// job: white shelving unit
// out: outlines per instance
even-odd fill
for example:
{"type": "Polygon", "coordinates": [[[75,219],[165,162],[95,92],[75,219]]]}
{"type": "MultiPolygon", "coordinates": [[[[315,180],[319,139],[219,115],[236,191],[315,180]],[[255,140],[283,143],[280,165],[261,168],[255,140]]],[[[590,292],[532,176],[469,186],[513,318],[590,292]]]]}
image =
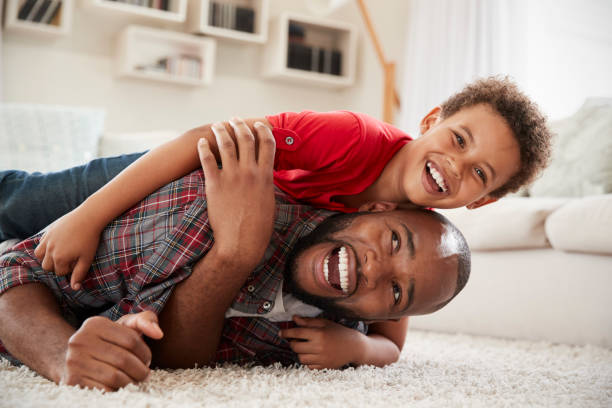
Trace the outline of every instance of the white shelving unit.
{"type": "Polygon", "coordinates": [[[256,43],[263,43],[267,40],[268,30],[268,20],[269,0],[190,0],[187,19],[188,30],[193,33],[210,35],[224,39],[236,41],[256,43]],[[227,10],[231,15],[226,16],[226,21],[235,21],[235,16],[234,12],[236,7],[247,7],[253,9],[255,14],[254,21],[254,32],[252,33],[229,28],[225,28],[212,25],[212,7],[213,3],[233,6],[232,10],[227,10]]]}
{"type": "MultiPolygon", "coordinates": [[[[125,28],[118,37],[117,52],[117,72],[119,76],[161,81],[184,85],[199,86],[210,84],[212,80],[214,67],[216,42],[212,39],[199,37],[179,32],[132,25],[125,28]],[[173,73],[153,68],[159,60],[165,58],[198,58],[201,63],[196,76],[192,75],[173,73]]],[[[189,67],[185,66],[185,71],[189,71],[189,67]]]]}
{"type": "Polygon", "coordinates": [[[348,23],[322,19],[316,17],[299,15],[292,13],[284,13],[270,23],[269,40],[265,47],[263,62],[263,73],[264,77],[279,79],[306,85],[316,85],[341,88],[353,85],[355,77],[357,32],[354,26],[348,23]],[[341,52],[341,66],[340,75],[293,68],[288,68],[289,26],[291,22],[304,28],[305,36],[301,42],[305,45],[318,47],[328,50],[332,49],[341,52]]]}
{"type": "Polygon", "coordinates": [[[187,0],[170,0],[170,5],[169,10],[162,10],[150,7],[108,0],[81,0],[88,9],[98,11],[107,14],[116,18],[131,18],[140,21],[153,21],[175,23],[182,23],[186,21],[187,0]]]}
{"type": "Polygon", "coordinates": [[[60,8],[55,17],[49,24],[41,22],[37,22],[22,20],[18,18],[19,12],[27,0],[7,0],[6,4],[4,28],[8,32],[12,32],[45,36],[58,36],[67,34],[71,31],[73,7],[73,0],[61,0],[60,8]]]}

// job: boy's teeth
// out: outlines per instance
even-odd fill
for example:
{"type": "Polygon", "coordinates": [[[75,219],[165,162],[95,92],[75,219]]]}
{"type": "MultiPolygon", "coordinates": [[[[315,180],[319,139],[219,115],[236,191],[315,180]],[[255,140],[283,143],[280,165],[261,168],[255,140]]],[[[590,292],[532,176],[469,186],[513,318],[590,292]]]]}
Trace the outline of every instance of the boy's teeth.
{"type": "MultiPolygon", "coordinates": [[[[341,289],[346,295],[348,292],[348,256],[346,248],[344,246],[339,249],[338,255],[338,268],[341,289]]],[[[329,282],[329,254],[324,260],[323,270],[325,279],[330,286],[334,286],[329,282]]]]}
{"type": "Polygon", "coordinates": [[[427,166],[433,179],[435,180],[442,192],[446,192],[447,189],[445,185],[444,180],[441,174],[429,163],[427,163],[427,166]]]}

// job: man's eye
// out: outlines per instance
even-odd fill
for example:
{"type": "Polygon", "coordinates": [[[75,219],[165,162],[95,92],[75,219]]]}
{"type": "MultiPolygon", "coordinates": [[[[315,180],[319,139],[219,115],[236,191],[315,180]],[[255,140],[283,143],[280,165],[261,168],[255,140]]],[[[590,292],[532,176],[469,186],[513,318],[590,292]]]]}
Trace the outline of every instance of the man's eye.
{"type": "Polygon", "coordinates": [[[400,245],[400,240],[398,234],[394,231],[392,231],[392,237],[391,235],[392,241],[392,248],[393,252],[395,252],[399,249],[400,245]]]}
{"type": "Polygon", "coordinates": [[[456,133],[454,134],[457,142],[462,149],[465,145],[465,141],[463,137],[456,133]]]}
{"type": "Polygon", "coordinates": [[[394,304],[396,305],[400,303],[401,297],[401,290],[400,286],[395,283],[393,283],[392,286],[393,286],[393,290],[394,304]]]}
{"type": "Polygon", "coordinates": [[[475,170],[478,176],[482,179],[483,183],[486,183],[486,174],[480,168],[476,168],[475,170]]]}

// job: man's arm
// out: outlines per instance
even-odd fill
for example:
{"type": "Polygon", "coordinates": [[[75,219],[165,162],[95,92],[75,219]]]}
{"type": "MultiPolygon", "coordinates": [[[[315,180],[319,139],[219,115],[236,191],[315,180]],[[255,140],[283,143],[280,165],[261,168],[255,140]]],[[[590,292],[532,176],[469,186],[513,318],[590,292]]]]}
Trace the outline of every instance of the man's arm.
{"type": "Polygon", "coordinates": [[[259,142],[258,148],[252,133],[246,123],[239,120],[235,129],[237,146],[224,128],[215,128],[223,169],[219,169],[210,145],[203,139],[198,146],[205,177],[208,218],[214,233],[215,242],[210,251],[196,264],[190,277],[176,287],[160,315],[161,326],[166,334],[162,340],[152,344],[156,364],[165,367],[191,367],[196,363],[204,365],[212,362],[221,336],[225,313],[250,273],[257,265],[263,256],[271,237],[274,213],[274,191],[272,173],[275,148],[274,139],[270,130],[263,123],[256,126],[259,142]]]}
{"type": "Polygon", "coordinates": [[[114,390],[130,383],[144,380],[149,372],[148,364],[151,358],[150,350],[140,336],[141,330],[137,331],[102,317],[90,318],[77,330],[67,323],[61,315],[57,302],[47,287],[36,282],[20,286],[13,287],[0,296],[0,338],[7,349],[13,356],[40,374],[58,383],[110,390],[114,390]]]}

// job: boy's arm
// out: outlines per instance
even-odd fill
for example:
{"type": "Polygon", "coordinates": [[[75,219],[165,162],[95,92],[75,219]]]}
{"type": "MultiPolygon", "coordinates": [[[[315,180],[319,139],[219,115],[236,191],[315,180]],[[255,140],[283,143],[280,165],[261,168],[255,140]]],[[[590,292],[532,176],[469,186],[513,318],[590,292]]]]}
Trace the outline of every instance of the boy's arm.
{"type": "MultiPolygon", "coordinates": [[[[107,224],[148,195],[171,181],[181,177],[200,167],[197,148],[197,141],[202,138],[206,139],[217,162],[220,160],[216,137],[210,124],[191,130],[176,138],[148,152],[125,169],[111,181],[91,196],[75,210],[54,222],[45,234],[35,252],[45,270],[55,271],[59,276],[74,272],[70,282],[74,284],[85,276],[97,249],[100,233],[107,224]]],[[[255,122],[259,121],[271,128],[269,122],[264,118],[248,119],[244,121],[252,130],[255,122]]],[[[229,122],[223,124],[229,135],[235,140],[234,132],[229,122]]]]}
{"type": "Polygon", "coordinates": [[[312,369],[339,368],[347,364],[384,366],[396,362],[399,358],[405,338],[408,325],[408,317],[402,318],[398,321],[386,321],[369,324],[369,333],[365,335],[356,330],[351,329],[326,319],[318,318],[305,318],[295,316],[294,320],[299,327],[282,330],[280,336],[289,339],[292,350],[298,354],[299,361],[312,369]]]}

